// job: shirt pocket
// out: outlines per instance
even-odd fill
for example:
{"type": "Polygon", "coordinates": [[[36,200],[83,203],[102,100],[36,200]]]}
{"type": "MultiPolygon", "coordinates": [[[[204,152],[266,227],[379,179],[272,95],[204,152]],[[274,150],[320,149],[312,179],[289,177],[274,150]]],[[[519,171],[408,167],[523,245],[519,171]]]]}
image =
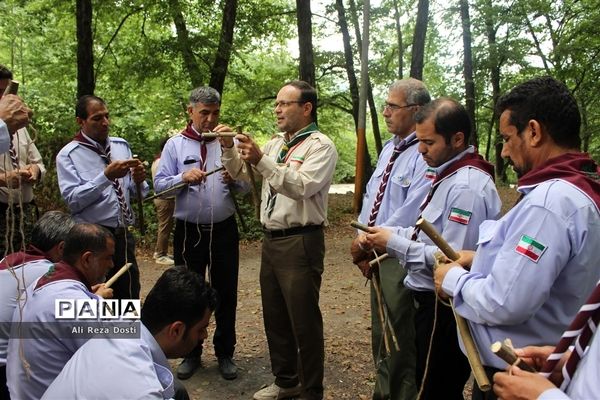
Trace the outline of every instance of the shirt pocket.
{"type": "Polygon", "coordinates": [[[435,223],[438,221],[442,218],[444,211],[444,209],[439,207],[434,206],[431,202],[429,204],[424,211],[423,210],[422,216],[425,220],[437,227],[440,227],[444,225],[441,222],[439,225],[435,223]]]}
{"type": "Polygon", "coordinates": [[[408,189],[410,186],[412,182],[412,178],[411,177],[404,174],[393,176],[391,178],[392,185],[393,184],[404,189],[408,189]]]}
{"type": "Polygon", "coordinates": [[[477,243],[477,246],[487,243],[494,237],[498,229],[499,225],[498,221],[490,220],[485,220],[480,224],[479,231],[479,235],[477,243]]]}

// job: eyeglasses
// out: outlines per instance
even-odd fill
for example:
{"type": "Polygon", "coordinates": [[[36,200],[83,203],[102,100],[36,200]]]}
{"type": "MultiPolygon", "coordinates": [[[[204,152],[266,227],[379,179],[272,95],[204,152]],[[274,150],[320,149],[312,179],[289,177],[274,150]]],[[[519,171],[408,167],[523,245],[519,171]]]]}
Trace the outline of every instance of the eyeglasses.
{"type": "Polygon", "coordinates": [[[385,110],[394,111],[415,106],[419,105],[417,104],[409,104],[402,106],[398,106],[400,105],[385,103],[382,107],[382,111],[387,111],[385,110]]]}
{"type": "Polygon", "coordinates": [[[307,102],[305,101],[276,101],[274,104],[274,108],[281,107],[286,107],[290,105],[295,103],[299,104],[303,104],[307,102]]]}

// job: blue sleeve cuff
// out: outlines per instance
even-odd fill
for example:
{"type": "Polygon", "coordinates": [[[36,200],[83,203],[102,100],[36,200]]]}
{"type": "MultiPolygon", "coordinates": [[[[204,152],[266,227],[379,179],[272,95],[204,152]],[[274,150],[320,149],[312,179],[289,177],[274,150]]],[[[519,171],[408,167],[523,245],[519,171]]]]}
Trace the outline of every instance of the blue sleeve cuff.
{"type": "Polygon", "coordinates": [[[406,260],[410,245],[412,241],[406,238],[396,234],[393,234],[387,244],[386,249],[388,254],[393,257],[396,258],[403,263],[406,263],[406,260]]]}
{"type": "Polygon", "coordinates": [[[538,398],[538,400],[570,400],[570,397],[568,396],[558,388],[552,388],[554,389],[549,389],[543,392],[538,398]]]}
{"type": "Polygon", "coordinates": [[[460,278],[464,275],[468,273],[468,271],[461,267],[454,267],[449,270],[444,278],[444,280],[442,283],[442,288],[446,294],[451,295],[449,296],[455,297],[459,282],[460,278]]]}

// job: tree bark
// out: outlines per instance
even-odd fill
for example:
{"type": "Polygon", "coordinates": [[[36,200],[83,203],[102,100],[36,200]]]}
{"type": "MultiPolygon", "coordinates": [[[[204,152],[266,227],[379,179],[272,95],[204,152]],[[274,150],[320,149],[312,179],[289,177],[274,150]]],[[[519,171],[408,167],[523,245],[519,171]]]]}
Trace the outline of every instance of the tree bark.
{"type": "Polygon", "coordinates": [[[404,59],[403,61],[404,56],[403,39],[402,31],[400,23],[400,16],[398,4],[397,0],[393,0],[394,14],[395,23],[396,29],[397,42],[398,54],[398,79],[403,79],[404,59]]]}
{"type": "Polygon", "coordinates": [[[418,5],[417,17],[414,34],[412,52],[410,76],[418,80],[422,80],[424,64],[424,57],[426,38],[426,34],[428,22],[428,18],[429,0],[419,0],[418,5]]]}
{"type": "Polygon", "coordinates": [[[84,95],[93,95],[95,87],[94,74],[93,48],[92,23],[92,17],[93,13],[91,0],[76,0],[76,19],[77,41],[77,94],[78,98],[84,95]]]}
{"type": "Polygon", "coordinates": [[[460,9],[463,33],[463,44],[464,48],[463,55],[463,68],[465,88],[465,99],[467,111],[471,120],[471,128],[472,134],[470,140],[470,144],[474,145],[477,149],[478,143],[477,126],[475,116],[475,87],[473,75],[473,68],[472,51],[471,47],[472,43],[471,30],[471,26],[468,0],[460,0],[460,9]]]}
{"type": "Polygon", "coordinates": [[[224,84],[227,72],[232,50],[234,34],[234,29],[236,20],[238,0],[225,0],[225,4],[224,4],[220,39],[215,60],[213,66],[209,85],[215,89],[220,93],[223,93],[224,84]]]}
{"type": "Polygon", "coordinates": [[[359,89],[354,66],[352,48],[343,2],[343,0],[336,0],[335,6],[338,14],[338,21],[343,41],[344,47],[345,67],[348,78],[352,103],[352,113],[356,129],[358,125],[359,89]]]}
{"type": "MultiPolygon", "coordinates": [[[[376,106],[374,100],[370,78],[368,78],[368,101],[374,138],[376,147],[377,154],[380,154],[383,146],[378,122],[378,111],[376,106]]],[[[349,1],[352,20],[354,25],[357,42],[357,46],[359,50],[359,53],[362,57],[362,45],[361,34],[359,26],[358,17],[354,0],[349,1]]],[[[366,160],[369,164],[367,170],[366,168],[367,177],[371,175],[370,158],[368,155],[366,160]]]]}
{"type": "Polygon", "coordinates": [[[310,0],[296,0],[297,8],[297,19],[299,43],[299,54],[300,58],[299,69],[299,75],[300,79],[306,81],[314,87],[316,87],[315,70],[312,41],[312,15],[310,5],[310,0]]]}
{"type": "Polygon", "coordinates": [[[195,87],[201,86],[203,83],[202,73],[201,72],[195,56],[192,51],[192,47],[189,39],[189,35],[179,1],[180,0],[169,0],[169,9],[175,25],[176,29],[178,45],[184,62],[184,66],[187,70],[191,80],[192,85],[195,87]]]}

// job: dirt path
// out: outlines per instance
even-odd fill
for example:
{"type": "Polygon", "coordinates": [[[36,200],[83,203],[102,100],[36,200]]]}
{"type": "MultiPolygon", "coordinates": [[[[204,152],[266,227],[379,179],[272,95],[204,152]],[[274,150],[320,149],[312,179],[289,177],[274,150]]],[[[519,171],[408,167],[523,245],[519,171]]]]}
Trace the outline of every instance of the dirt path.
{"type": "MultiPolygon", "coordinates": [[[[350,239],[354,233],[347,223],[352,216],[345,216],[326,231],[326,245],[327,249],[320,302],[324,320],[326,361],[325,366],[325,399],[370,399],[373,377],[370,344],[370,309],[368,301],[368,287],[356,268],[352,264],[348,252],[350,239]]],[[[203,366],[193,377],[184,382],[192,399],[251,399],[254,392],[264,384],[270,384],[273,380],[263,325],[259,283],[260,243],[248,243],[241,246],[237,318],[237,343],[235,357],[239,370],[238,379],[226,382],[219,374],[217,362],[210,342],[206,344],[202,358],[203,366]]],[[[140,255],[138,260],[141,266],[143,293],[147,292],[165,268],[156,264],[147,256],[140,255]]],[[[175,369],[180,360],[172,360],[172,365],[175,369]]],[[[214,325],[208,333],[211,339],[214,325]]]]}

